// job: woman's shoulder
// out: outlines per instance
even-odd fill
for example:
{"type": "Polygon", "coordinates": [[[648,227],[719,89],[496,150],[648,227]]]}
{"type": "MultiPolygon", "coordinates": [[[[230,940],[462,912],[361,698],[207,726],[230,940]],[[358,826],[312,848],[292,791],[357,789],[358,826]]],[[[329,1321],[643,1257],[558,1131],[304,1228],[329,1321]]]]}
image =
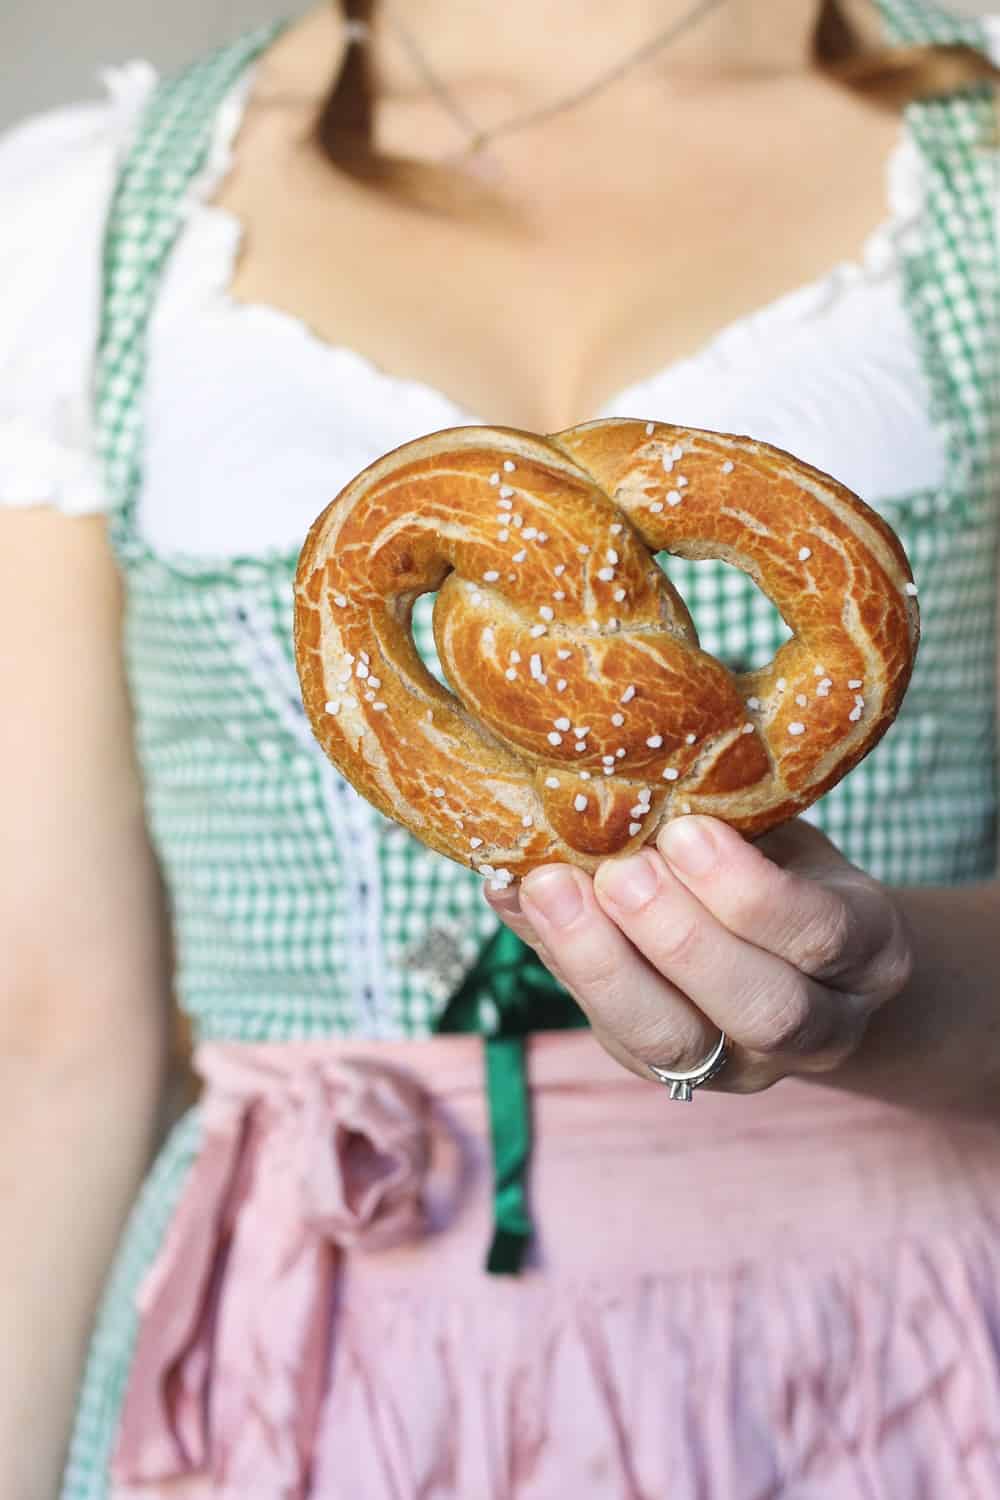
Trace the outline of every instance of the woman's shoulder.
{"type": "Polygon", "coordinates": [[[93,193],[96,177],[111,170],[127,146],[142,111],[159,82],[156,71],[148,62],[135,61],[102,71],[101,77],[103,96],[93,101],[81,102],[33,114],[0,131],[0,191],[5,199],[4,239],[10,227],[17,228],[17,220],[6,208],[29,207],[34,201],[58,210],[59,200],[53,190],[60,182],[77,186],[81,198],[93,193]]]}
{"type": "MultiPolygon", "coordinates": [[[[79,285],[79,269],[93,270],[93,242],[101,234],[120,161],[127,150],[143,110],[157,86],[157,74],[148,63],[134,62],[103,73],[104,97],[98,101],[75,104],[30,116],[0,134],[0,305],[10,315],[12,305],[26,312],[34,306],[34,295],[51,295],[58,287],[57,267],[72,291],[79,285]]],[[[9,326],[0,321],[0,334],[7,334],[9,326]]]]}
{"type": "Polygon", "coordinates": [[[132,63],[104,73],[104,99],[31,115],[0,135],[0,504],[49,503],[67,512],[102,509],[89,429],[89,389],[100,315],[101,261],[105,222],[120,163],[158,80],[154,69],[146,63],[132,63]]]}

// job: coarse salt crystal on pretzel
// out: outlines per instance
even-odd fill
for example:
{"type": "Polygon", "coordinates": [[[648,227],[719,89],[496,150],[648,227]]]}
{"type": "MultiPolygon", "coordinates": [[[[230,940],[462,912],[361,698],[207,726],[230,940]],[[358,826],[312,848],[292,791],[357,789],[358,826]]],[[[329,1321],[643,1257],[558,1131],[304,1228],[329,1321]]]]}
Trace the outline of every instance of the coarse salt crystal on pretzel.
{"type": "Polygon", "coordinates": [[[545,437],[511,429],[464,427],[427,435],[384,456],[350,482],[312,527],[296,571],[295,647],[304,703],[317,741],[347,780],[372,803],[430,847],[505,884],[545,862],[570,862],[592,871],[601,859],[648,844],[666,821],[689,812],[713,815],[752,837],[801,812],[839,781],[880,740],[900,708],[920,636],[916,592],[904,551],[890,527],[845,486],[779,449],[748,438],[634,420],[609,418],[545,437]],[[653,556],[661,551],[692,559],[716,558],[743,570],[774,603],[793,633],[768,666],[738,675],[701,649],[686,606],[653,556]],[[451,692],[434,679],[417,654],[410,628],[415,598],[435,590],[434,640],[451,692]],[[350,671],[361,660],[381,682],[372,702],[350,671]]]}

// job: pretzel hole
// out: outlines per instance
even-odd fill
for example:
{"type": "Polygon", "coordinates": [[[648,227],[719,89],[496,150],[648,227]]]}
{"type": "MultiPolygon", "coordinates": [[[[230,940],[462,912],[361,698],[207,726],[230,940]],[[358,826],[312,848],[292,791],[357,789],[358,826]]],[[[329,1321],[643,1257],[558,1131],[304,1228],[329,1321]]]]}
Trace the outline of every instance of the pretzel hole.
{"type": "Polygon", "coordinates": [[[411,624],[414,643],[421,658],[430,673],[446,691],[453,695],[453,689],[445,674],[440,662],[435,642],[432,623],[434,610],[439,592],[435,590],[421,595],[415,600],[412,611],[411,624]]]}
{"type": "Polygon", "coordinates": [[[736,675],[756,671],[770,664],[780,647],[792,638],[793,632],[773,602],[744,570],[722,558],[693,558],[662,552],[655,559],[682,597],[693,619],[702,649],[714,655],[736,675]]]}

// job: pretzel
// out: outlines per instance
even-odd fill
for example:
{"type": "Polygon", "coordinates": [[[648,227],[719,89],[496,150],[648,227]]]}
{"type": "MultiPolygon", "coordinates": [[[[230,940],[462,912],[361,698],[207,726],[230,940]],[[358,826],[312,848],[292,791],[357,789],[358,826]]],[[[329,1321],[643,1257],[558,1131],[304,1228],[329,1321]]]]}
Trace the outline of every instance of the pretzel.
{"type": "Polygon", "coordinates": [[[752,837],[800,813],[844,776],[879,741],[898,711],[912,669],[919,633],[916,591],[904,551],[889,526],[844,486],[779,449],[744,437],[613,418],[543,437],[508,428],[461,427],[420,438],[383,457],[355,478],[313,524],[296,575],[295,653],[306,711],[322,750],[363,796],[433,849],[484,874],[499,889],[544,862],[569,862],[592,871],[603,858],[641,848],[670,819],[689,813],[709,813],[752,837]],[[689,611],[652,554],[661,551],[693,559],[716,558],[744,570],[775,604],[793,633],[767,667],[737,674],[700,649],[689,611]],[[414,600],[436,590],[433,624],[438,656],[453,693],[438,684],[419,658],[409,627],[414,600]]]}

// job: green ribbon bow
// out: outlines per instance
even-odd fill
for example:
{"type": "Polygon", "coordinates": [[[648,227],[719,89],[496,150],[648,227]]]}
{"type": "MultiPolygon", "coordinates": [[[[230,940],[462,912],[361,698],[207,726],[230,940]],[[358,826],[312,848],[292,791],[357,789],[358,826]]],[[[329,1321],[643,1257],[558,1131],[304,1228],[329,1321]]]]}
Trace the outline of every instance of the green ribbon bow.
{"type": "Polygon", "coordinates": [[[478,1033],[485,1037],[485,1077],[490,1123],[494,1184],[494,1232],[487,1258],[487,1270],[494,1274],[516,1274],[521,1268],[533,1231],[527,1200],[526,1174],[531,1145],[531,1115],[525,1063],[525,1038],[532,1032],[586,1027],[586,1019],[568,992],[559,984],[528,946],[502,925],[480,952],[471,970],[450,999],[435,1029],[442,1033],[478,1033]]]}

